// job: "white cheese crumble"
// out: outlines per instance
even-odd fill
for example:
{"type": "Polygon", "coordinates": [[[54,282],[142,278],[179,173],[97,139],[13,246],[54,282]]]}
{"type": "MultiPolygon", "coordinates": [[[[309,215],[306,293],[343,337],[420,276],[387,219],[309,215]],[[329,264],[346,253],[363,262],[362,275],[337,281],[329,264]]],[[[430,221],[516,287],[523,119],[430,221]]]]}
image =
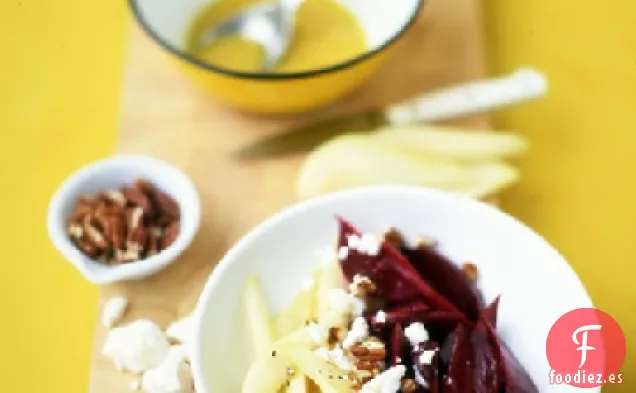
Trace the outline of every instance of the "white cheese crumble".
{"type": "Polygon", "coordinates": [[[418,359],[421,364],[426,365],[430,365],[435,354],[435,350],[426,350],[421,353],[421,354],[418,359]]]}
{"type": "Polygon", "coordinates": [[[375,319],[377,323],[386,323],[386,313],[382,310],[380,310],[376,312],[375,319]]]}
{"type": "Polygon", "coordinates": [[[135,391],[139,390],[141,386],[139,380],[136,379],[132,381],[130,385],[130,390],[135,391]]]}
{"type": "Polygon", "coordinates": [[[110,330],[107,336],[102,350],[103,354],[114,362],[116,367],[134,372],[143,372],[159,365],[165,358],[170,348],[170,345],[166,336],[159,326],[150,320],[140,319],[126,326],[118,327],[110,330]]]}
{"type": "Polygon", "coordinates": [[[338,253],[337,253],[339,261],[343,261],[347,259],[349,252],[349,248],[345,246],[341,246],[338,250],[338,253]]]}
{"type": "Polygon", "coordinates": [[[123,297],[118,296],[111,298],[105,303],[102,314],[102,322],[103,326],[109,329],[115,326],[123,317],[128,306],[128,300],[123,297]]]}
{"type": "Polygon", "coordinates": [[[182,345],[178,345],[172,347],[164,360],[160,364],[144,373],[142,380],[142,386],[145,391],[149,393],[189,393],[193,392],[193,382],[191,374],[190,367],[186,362],[187,356],[187,349],[182,345]]]}
{"type": "Polygon", "coordinates": [[[342,343],[343,347],[347,349],[360,342],[367,338],[369,335],[369,327],[366,321],[363,317],[356,317],[352,324],[351,328],[344,339],[342,343]]]}
{"type": "Polygon", "coordinates": [[[190,344],[194,335],[194,319],[193,315],[189,315],[170,324],[166,330],[167,337],[176,341],[183,344],[190,344]]]}
{"type": "Polygon", "coordinates": [[[364,300],[356,297],[341,288],[329,290],[327,297],[327,304],[330,312],[337,321],[334,325],[342,324],[346,324],[351,316],[356,317],[362,315],[362,314],[366,308],[366,304],[364,300]]]}
{"type": "Polygon", "coordinates": [[[310,339],[315,343],[318,344],[325,342],[328,336],[328,333],[324,327],[315,323],[311,323],[307,328],[310,339]]]}
{"type": "Polygon", "coordinates": [[[348,247],[353,249],[357,250],[359,246],[361,240],[359,236],[355,234],[350,234],[352,235],[347,235],[347,243],[348,247]]]}
{"type": "Polygon", "coordinates": [[[416,322],[410,324],[404,331],[405,335],[413,347],[421,343],[429,340],[429,335],[423,324],[420,322],[416,322]]]}
{"type": "Polygon", "coordinates": [[[347,236],[347,244],[348,248],[355,250],[361,254],[365,254],[371,256],[377,256],[381,249],[381,243],[373,234],[369,233],[364,233],[361,237],[357,235],[353,234],[347,236]]]}
{"type": "Polygon", "coordinates": [[[401,380],[404,376],[407,368],[403,365],[396,365],[379,374],[374,378],[364,384],[359,392],[362,393],[396,393],[400,390],[401,384],[401,380]]]}
{"type": "Polygon", "coordinates": [[[396,363],[402,363],[402,358],[400,357],[396,357],[396,363]]]}
{"type": "Polygon", "coordinates": [[[374,235],[369,233],[366,233],[362,235],[358,249],[358,251],[364,254],[371,256],[377,256],[379,253],[381,248],[381,244],[374,235]]]}

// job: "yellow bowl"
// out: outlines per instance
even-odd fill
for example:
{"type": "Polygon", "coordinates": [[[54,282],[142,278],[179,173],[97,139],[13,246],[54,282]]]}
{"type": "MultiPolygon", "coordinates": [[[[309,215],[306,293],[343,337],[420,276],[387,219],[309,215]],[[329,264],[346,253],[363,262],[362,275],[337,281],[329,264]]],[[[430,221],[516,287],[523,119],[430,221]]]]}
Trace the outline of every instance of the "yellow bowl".
{"type": "Polygon", "coordinates": [[[290,73],[262,73],[242,72],[222,68],[202,61],[185,51],[188,30],[196,15],[211,2],[202,0],[128,0],[129,4],[136,19],[146,33],[176,61],[178,65],[195,83],[218,99],[243,110],[269,114],[299,113],[324,106],[335,101],[353,90],[366,80],[384,59],[394,44],[414,22],[424,0],[339,0],[354,16],[364,31],[370,49],[366,53],[326,68],[290,73]]]}

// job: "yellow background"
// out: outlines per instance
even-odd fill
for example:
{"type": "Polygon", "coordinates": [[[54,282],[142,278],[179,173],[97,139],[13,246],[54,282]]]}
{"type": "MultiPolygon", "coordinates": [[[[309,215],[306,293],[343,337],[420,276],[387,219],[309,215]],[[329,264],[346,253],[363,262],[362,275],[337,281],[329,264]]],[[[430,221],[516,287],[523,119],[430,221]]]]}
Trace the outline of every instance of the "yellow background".
{"type": "MultiPolygon", "coordinates": [[[[94,1],[78,0],[4,0],[0,2],[0,136],[0,173],[3,258],[0,264],[0,310],[2,314],[0,360],[2,392],[86,392],[91,339],[96,313],[97,289],[84,281],[49,245],[45,232],[44,219],[48,198],[58,183],[71,171],[90,160],[112,152],[116,136],[119,96],[128,13],[123,0],[94,1]]],[[[636,285],[634,281],[636,250],[636,70],[636,3],[632,0],[485,0],[491,72],[511,71],[521,64],[535,65],[546,72],[551,82],[550,96],[540,102],[497,115],[497,126],[525,132],[535,147],[522,164],[525,177],[520,185],[505,195],[504,207],[545,235],[575,266],[599,307],[617,317],[630,341],[636,339],[636,285]]],[[[605,392],[636,390],[636,363],[630,359],[624,368],[626,384],[603,389],[605,392]]]]}

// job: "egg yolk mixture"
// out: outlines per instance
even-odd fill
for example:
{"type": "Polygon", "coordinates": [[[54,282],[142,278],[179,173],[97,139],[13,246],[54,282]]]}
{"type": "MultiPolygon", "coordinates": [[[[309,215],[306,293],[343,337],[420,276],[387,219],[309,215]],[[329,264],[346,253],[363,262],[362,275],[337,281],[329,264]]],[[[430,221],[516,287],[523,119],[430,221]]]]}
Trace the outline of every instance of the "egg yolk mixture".
{"type": "MultiPolygon", "coordinates": [[[[367,46],[364,32],[353,15],[343,6],[335,0],[305,0],[300,6],[297,12],[294,33],[288,51],[275,68],[273,72],[298,72],[318,69],[334,65],[349,60],[366,52],[367,46]]],[[[215,26],[240,12],[245,8],[263,2],[258,0],[216,0],[197,15],[191,27],[187,40],[187,49],[189,53],[207,63],[227,69],[246,72],[258,72],[263,62],[264,54],[260,45],[250,40],[235,36],[223,37],[204,49],[197,49],[196,42],[203,32],[215,26]]]]}

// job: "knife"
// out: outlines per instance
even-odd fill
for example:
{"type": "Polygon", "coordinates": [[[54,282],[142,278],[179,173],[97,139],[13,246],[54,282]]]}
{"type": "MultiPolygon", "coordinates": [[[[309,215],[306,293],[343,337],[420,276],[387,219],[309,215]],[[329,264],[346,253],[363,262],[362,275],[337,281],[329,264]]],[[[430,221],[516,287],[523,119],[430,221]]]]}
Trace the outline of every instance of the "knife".
{"type": "Polygon", "coordinates": [[[421,122],[426,123],[447,120],[485,112],[538,98],[547,92],[547,80],[542,73],[531,68],[522,68],[513,73],[502,77],[479,80],[433,92],[387,108],[371,110],[358,114],[329,119],[301,126],[257,141],[240,149],[234,153],[235,157],[242,159],[251,159],[309,151],[324,142],[334,137],[347,132],[369,132],[379,127],[390,125],[401,125],[421,122]]]}

